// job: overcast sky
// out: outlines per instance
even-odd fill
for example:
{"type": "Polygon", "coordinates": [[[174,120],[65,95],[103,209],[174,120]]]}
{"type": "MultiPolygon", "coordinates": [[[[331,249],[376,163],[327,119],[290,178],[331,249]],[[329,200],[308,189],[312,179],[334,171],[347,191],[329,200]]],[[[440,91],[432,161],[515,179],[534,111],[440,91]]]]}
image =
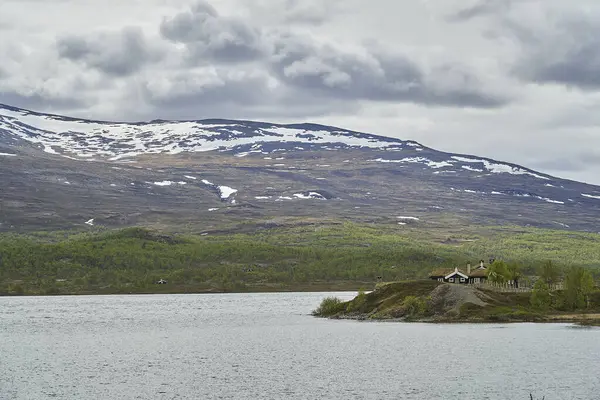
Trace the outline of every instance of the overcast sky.
{"type": "Polygon", "coordinates": [[[282,122],[313,122],[412,140],[440,150],[479,155],[512,162],[558,176],[600,185],[600,2],[593,0],[228,0],[199,1],[177,0],[0,0],[0,103],[79,117],[114,120],[237,118],[282,122]]]}

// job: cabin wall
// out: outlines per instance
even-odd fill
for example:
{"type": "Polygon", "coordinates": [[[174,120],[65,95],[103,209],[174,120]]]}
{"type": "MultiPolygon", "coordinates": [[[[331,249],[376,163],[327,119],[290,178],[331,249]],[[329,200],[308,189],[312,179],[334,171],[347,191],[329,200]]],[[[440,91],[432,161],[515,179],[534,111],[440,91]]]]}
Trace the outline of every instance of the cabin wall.
{"type": "Polygon", "coordinates": [[[448,283],[464,284],[468,284],[469,282],[468,278],[464,278],[459,275],[456,275],[444,280],[448,283]]]}
{"type": "Polygon", "coordinates": [[[448,283],[467,284],[482,284],[486,282],[487,281],[487,277],[476,277],[466,278],[464,282],[460,281],[461,277],[457,275],[457,276],[452,277],[447,279],[444,278],[446,277],[430,277],[430,279],[440,282],[448,283]],[[450,280],[454,278],[453,282],[450,280]]]}

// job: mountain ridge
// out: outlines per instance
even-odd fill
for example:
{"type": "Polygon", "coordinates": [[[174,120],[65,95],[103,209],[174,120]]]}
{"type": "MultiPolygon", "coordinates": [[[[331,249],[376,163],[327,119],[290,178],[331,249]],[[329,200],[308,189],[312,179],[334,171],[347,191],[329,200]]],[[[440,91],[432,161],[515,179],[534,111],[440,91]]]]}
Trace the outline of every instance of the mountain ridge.
{"type": "Polygon", "coordinates": [[[212,225],[284,216],[306,217],[318,214],[323,217],[365,221],[380,220],[398,224],[511,224],[591,231],[599,231],[596,218],[600,210],[600,186],[559,178],[520,165],[472,155],[439,151],[416,142],[313,123],[276,124],[265,122],[218,119],[178,121],[156,120],[136,123],[87,120],[37,112],[0,104],[0,173],[5,189],[1,192],[0,229],[53,229],[80,226],[91,219],[107,226],[126,226],[134,224],[198,225],[206,223],[212,225]],[[416,219],[407,222],[396,220],[394,214],[408,214],[416,219]]]}
{"type": "MultiPolygon", "coordinates": [[[[464,153],[454,153],[437,150],[431,147],[425,146],[418,142],[413,140],[406,140],[379,134],[373,134],[341,128],[334,126],[304,122],[287,124],[273,123],[263,121],[241,120],[218,118],[214,118],[194,120],[171,120],[157,119],[149,121],[137,121],[133,122],[121,121],[97,120],[91,119],[70,117],[62,115],[49,113],[44,113],[12,106],[0,103],[0,110],[4,109],[9,111],[41,117],[49,117],[54,120],[61,121],[105,125],[108,127],[117,125],[146,126],[192,123],[202,125],[210,125],[214,124],[233,125],[246,124],[251,127],[259,127],[263,129],[273,127],[292,129],[301,129],[309,131],[322,130],[337,132],[341,132],[363,138],[369,138],[376,139],[392,143],[400,143],[410,145],[416,145],[421,148],[435,151],[440,154],[465,158],[476,158],[482,160],[499,164],[503,164],[516,169],[521,169],[553,179],[569,180],[570,179],[561,178],[514,163],[495,159],[488,157],[482,157],[464,153]]],[[[574,183],[579,181],[572,180],[574,183]]]]}

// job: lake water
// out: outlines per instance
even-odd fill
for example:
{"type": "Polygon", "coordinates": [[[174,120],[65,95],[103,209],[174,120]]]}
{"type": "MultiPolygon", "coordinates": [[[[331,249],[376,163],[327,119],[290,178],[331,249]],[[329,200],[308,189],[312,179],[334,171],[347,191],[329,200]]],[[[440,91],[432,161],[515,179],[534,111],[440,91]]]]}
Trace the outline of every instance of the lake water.
{"type": "MultiPolygon", "coordinates": [[[[276,294],[156,295],[0,298],[0,399],[402,399],[529,399],[529,392],[539,399],[600,399],[600,329],[574,327],[564,324],[444,325],[334,321],[314,318],[308,314],[329,293],[280,293],[276,294]]],[[[335,293],[339,297],[350,299],[355,293],[335,293]]]]}

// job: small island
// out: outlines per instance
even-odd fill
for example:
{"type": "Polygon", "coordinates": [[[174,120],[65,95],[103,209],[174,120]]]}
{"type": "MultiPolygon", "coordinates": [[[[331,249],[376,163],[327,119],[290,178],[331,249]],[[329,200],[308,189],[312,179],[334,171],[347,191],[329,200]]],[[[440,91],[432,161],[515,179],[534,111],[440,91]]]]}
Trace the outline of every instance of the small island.
{"type": "Polygon", "coordinates": [[[325,298],[317,309],[312,312],[314,316],[338,319],[375,320],[446,323],[523,322],[570,322],[579,324],[600,326],[600,290],[587,270],[580,267],[572,267],[563,274],[551,263],[547,263],[540,272],[540,276],[530,277],[521,276],[501,261],[494,261],[488,268],[481,264],[473,273],[468,265],[466,272],[458,268],[450,271],[432,271],[430,279],[380,283],[369,293],[362,291],[352,300],[344,302],[335,297],[325,298]]]}

